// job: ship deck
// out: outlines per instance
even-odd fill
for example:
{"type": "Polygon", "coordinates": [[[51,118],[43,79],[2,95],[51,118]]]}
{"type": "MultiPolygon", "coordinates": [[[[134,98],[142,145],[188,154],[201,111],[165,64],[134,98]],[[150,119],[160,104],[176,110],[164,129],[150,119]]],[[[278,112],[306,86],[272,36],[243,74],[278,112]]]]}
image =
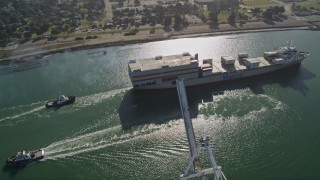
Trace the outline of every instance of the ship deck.
{"type": "Polygon", "coordinates": [[[40,151],[34,152],[35,158],[38,158],[43,156],[42,151],[38,150],[40,151]]]}
{"type": "Polygon", "coordinates": [[[219,70],[219,72],[223,72],[221,73],[227,72],[227,70],[223,68],[220,62],[212,62],[212,66],[219,70]]]}
{"type": "MultiPolygon", "coordinates": [[[[212,64],[212,73],[214,74],[223,73],[227,73],[232,72],[241,71],[249,69],[242,61],[237,59],[233,65],[223,65],[221,62],[217,61],[213,61],[212,64]]],[[[258,68],[260,68],[273,65],[273,63],[267,60],[263,57],[257,57],[254,59],[257,59],[260,63],[258,68]]]]}
{"type": "Polygon", "coordinates": [[[186,65],[188,65],[192,63],[193,58],[192,56],[188,54],[189,55],[178,54],[180,55],[161,56],[158,56],[151,58],[137,60],[133,63],[130,63],[129,66],[132,72],[136,71],[137,70],[142,71],[146,71],[151,70],[160,69],[164,67],[176,67],[186,65]]]}
{"type": "Polygon", "coordinates": [[[260,62],[266,66],[273,65],[263,57],[257,57],[256,59],[260,61],[260,62]]]}

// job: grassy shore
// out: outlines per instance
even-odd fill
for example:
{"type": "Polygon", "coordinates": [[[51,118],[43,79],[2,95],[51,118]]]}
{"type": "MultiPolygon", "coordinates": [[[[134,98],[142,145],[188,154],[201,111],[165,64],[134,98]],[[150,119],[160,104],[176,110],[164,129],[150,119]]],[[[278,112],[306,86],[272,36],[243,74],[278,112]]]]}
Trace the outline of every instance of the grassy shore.
{"type": "Polygon", "coordinates": [[[252,22],[241,25],[232,26],[228,24],[221,24],[218,26],[213,26],[202,24],[192,25],[185,29],[178,31],[173,30],[167,31],[161,29],[157,29],[151,35],[150,30],[140,30],[136,35],[126,36],[122,33],[116,33],[112,34],[108,33],[104,34],[99,34],[97,39],[75,41],[74,38],[59,38],[53,42],[30,42],[21,45],[10,54],[10,56],[3,58],[0,53],[0,60],[4,60],[22,58],[28,56],[33,56],[37,54],[44,54],[44,55],[56,53],[60,53],[66,51],[72,51],[86,49],[92,49],[96,48],[129,44],[163,40],[177,38],[183,38],[205,36],[209,36],[225,34],[241,33],[282,30],[299,29],[307,29],[312,25],[306,21],[300,21],[293,19],[289,19],[283,22],[279,22],[272,24],[268,24],[261,22],[252,22]]]}

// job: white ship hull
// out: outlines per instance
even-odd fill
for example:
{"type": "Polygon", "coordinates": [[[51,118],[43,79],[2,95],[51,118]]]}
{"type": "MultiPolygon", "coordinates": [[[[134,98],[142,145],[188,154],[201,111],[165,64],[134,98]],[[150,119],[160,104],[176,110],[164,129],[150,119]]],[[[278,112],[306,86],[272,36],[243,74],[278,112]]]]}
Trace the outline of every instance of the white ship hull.
{"type": "Polygon", "coordinates": [[[154,58],[150,58],[138,60],[133,60],[129,62],[129,75],[134,89],[144,90],[151,89],[160,89],[175,88],[177,79],[183,79],[185,86],[190,86],[234,80],[238,80],[268,73],[287,68],[296,65],[300,65],[303,60],[310,55],[308,52],[299,51],[291,45],[291,40],[286,46],[282,46],[272,51],[264,52],[263,56],[259,57],[251,57],[246,53],[239,53],[237,58],[230,56],[221,56],[221,62],[215,61],[208,59],[199,60],[197,53],[194,57],[188,53],[186,53],[168,56],[157,56],[154,58]]]}
{"type": "MultiPolygon", "coordinates": [[[[302,59],[300,60],[299,60],[284,64],[267,66],[253,69],[249,69],[240,71],[237,71],[230,73],[212,74],[212,75],[199,78],[189,79],[184,79],[185,86],[192,86],[204,84],[223,82],[224,81],[239,80],[256,76],[288,68],[294,66],[300,65],[303,59],[302,59]]],[[[156,84],[142,87],[134,87],[134,89],[141,90],[163,89],[176,88],[176,84],[175,84],[171,82],[167,82],[167,83],[156,84]]]]}

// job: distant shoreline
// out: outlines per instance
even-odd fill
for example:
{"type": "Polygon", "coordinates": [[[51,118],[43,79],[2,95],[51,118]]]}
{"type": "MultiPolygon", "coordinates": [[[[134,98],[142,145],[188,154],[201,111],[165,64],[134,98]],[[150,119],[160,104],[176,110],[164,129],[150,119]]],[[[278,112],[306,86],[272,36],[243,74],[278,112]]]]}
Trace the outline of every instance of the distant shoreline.
{"type": "Polygon", "coordinates": [[[277,26],[257,28],[250,28],[226,30],[220,30],[216,31],[212,30],[206,30],[206,32],[201,32],[193,31],[186,33],[181,33],[177,32],[169,34],[165,37],[155,37],[155,38],[146,35],[142,35],[135,37],[135,35],[130,37],[133,39],[123,40],[125,39],[118,40],[115,38],[110,40],[110,38],[108,39],[109,41],[104,42],[103,39],[99,39],[86,40],[82,41],[82,44],[78,44],[73,46],[64,46],[62,41],[61,44],[62,48],[56,48],[34,52],[31,52],[35,50],[31,49],[29,53],[26,49],[24,54],[23,49],[21,54],[5,58],[0,59],[0,61],[7,60],[19,59],[27,57],[34,56],[41,54],[44,56],[52,54],[61,53],[71,51],[77,51],[81,50],[101,48],[105,47],[118,46],[123,46],[131,44],[135,44],[151,42],[167,40],[173,39],[188,38],[202,37],[211,36],[230,35],[235,34],[254,33],[259,32],[282,31],[295,30],[310,30],[311,25],[304,23],[302,24],[293,24],[291,27],[290,25],[285,27],[281,26],[277,26]]]}
{"type": "Polygon", "coordinates": [[[154,39],[147,39],[137,40],[118,42],[112,42],[97,44],[88,45],[71,48],[71,51],[73,51],[91,49],[106,47],[119,46],[123,46],[131,44],[135,44],[153,42],[158,41],[169,40],[185,38],[194,38],[198,37],[215,36],[228,35],[239,34],[252,33],[265,32],[278,31],[299,30],[310,30],[310,27],[306,26],[301,26],[303,27],[295,27],[281,28],[283,27],[278,28],[274,27],[273,28],[259,29],[244,30],[232,31],[234,30],[222,32],[221,31],[215,32],[201,33],[185,34],[175,35],[171,35],[166,38],[154,39]]]}

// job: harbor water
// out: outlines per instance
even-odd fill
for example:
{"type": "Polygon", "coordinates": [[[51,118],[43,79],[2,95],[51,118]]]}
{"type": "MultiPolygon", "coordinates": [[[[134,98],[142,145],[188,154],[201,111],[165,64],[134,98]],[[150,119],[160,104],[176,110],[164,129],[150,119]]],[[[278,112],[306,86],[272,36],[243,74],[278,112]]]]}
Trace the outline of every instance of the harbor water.
{"type": "MultiPolygon", "coordinates": [[[[244,80],[225,83],[210,84],[187,88],[187,94],[196,137],[208,136],[217,162],[228,179],[261,179],[305,179],[312,180],[320,179],[320,113],[319,109],[320,91],[320,32],[316,31],[294,30],[296,31],[266,32],[220,36],[179,39],[55,54],[49,57],[49,65],[39,68],[13,73],[0,75],[0,156],[1,164],[0,179],[86,179],[177,179],[187,166],[190,155],[176,89],[167,90],[137,91],[132,90],[127,67],[129,60],[188,52],[192,54],[199,53],[199,59],[212,58],[218,62],[223,54],[235,56],[240,52],[246,52],[252,57],[262,55],[264,51],[269,51],[289,40],[293,40],[295,46],[300,50],[312,53],[300,66],[244,80]],[[23,168],[5,168],[5,159],[23,149],[28,150],[44,149],[47,157],[40,162],[29,165],[23,168]],[[76,95],[76,100],[74,104],[55,109],[44,109],[45,102],[56,98],[59,94],[76,95]],[[107,54],[92,56],[87,55],[99,51],[107,51],[107,54]]],[[[208,167],[209,163],[206,159],[206,155],[203,151],[200,157],[202,166],[208,167]]]]}

